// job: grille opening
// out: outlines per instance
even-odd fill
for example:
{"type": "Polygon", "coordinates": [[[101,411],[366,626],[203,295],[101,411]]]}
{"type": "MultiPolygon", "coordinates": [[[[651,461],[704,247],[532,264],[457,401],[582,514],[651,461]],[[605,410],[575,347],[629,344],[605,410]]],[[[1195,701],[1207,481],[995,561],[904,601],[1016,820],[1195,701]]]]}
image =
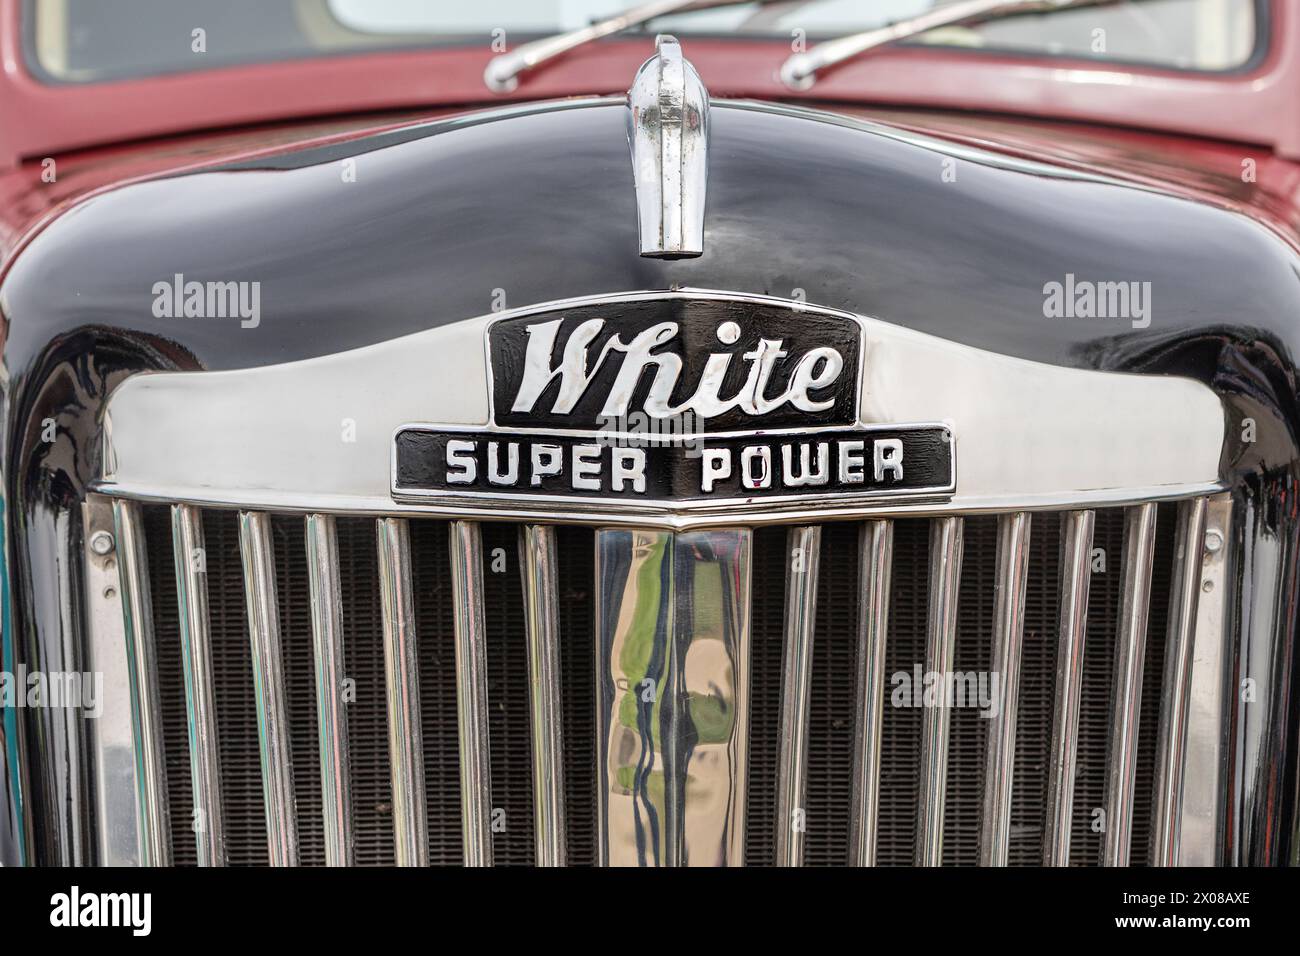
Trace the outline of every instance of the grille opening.
{"type": "Polygon", "coordinates": [[[978,864],[981,830],[986,756],[991,719],[979,708],[979,677],[985,676],[985,692],[994,690],[987,677],[992,667],[996,595],[998,518],[989,516],[965,518],[963,532],[963,555],[958,597],[958,613],[952,670],[965,675],[974,674],[977,681],[963,685],[964,706],[952,706],[950,713],[944,820],[943,864],[949,866],[978,864]]]}
{"type": "Polygon", "coordinates": [[[556,541],[562,730],[564,765],[567,861],[569,865],[592,866],[597,863],[596,772],[594,570],[595,542],[593,529],[569,526],[557,528],[556,541]]]}
{"type": "Polygon", "coordinates": [[[1025,615],[1020,672],[1008,861],[1009,865],[1041,866],[1043,853],[1047,779],[1049,771],[1059,627],[1062,526],[1065,515],[1035,514],[1031,519],[1025,615]]]}
{"type": "Polygon", "coordinates": [[[496,865],[531,865],[535,860],[530,713],[530,678],[528,668],[527,641],[520,560],[518,525],[485,523],[481,527],[482,538],[488,705],[489,742],[493,824],[493,860],[496,865]]]}
{"type": "Polygon", "coordinates": [[[267,865],[269,861],[263,800],[256,703],[254,696],[251,654],[242,574],[237,513],[230,511],[205,511],[202,515],[206,559],[211,648],[227,860],[231,866],[267,865]]]}
{"type": "Polygon", "coordinates": [[[1153,802],[1159,719],[1164,679],[1164,654],[1166,646],[1175,553],[1178,504],[1163,503],[1158,506],[1152,577],[1152,594],[1144,659],[1141,711],[1138,736],[1133,819],[1130,847],[1130,864],[1146,866],[1151,847],[1153,802]]]}
{"type": "Polygon", "coordinates": [[[186,702],[176,585],[171,536],[170,509],[164,505],[142,508],[142,522],[145,533],[160,704],[161,730],[164,751],[173,864],[179,866],[192,866],[197,864],[197,841],[192,825],[192,788],[188,747],[186,702]]]}
{"type": "Polygon", "coordinates": [[[1074,792],[1071,819],[1070,864],[1074,866],[1101,866],[1105,839],[1104,818],[1113,700],[1114,663],[1123,595],[1124,515],[1122,508],[1096,511],[1092,548],[1087,625],[1085,635],[1074,792]]]}
{"type": "Polygon", "coordinates": [[[448,524],[440,521],[411,521],[410,528],[412,587],[418,647],[419,687],[430,864],[461,864],[462,846],[454,628],[448,524]]]}
{"type": "Polygon", "coordinates": [[[812,667],[804,857],[805,866],[843,866],[849,863],[853,762],[855,748],[860,547],[857,523],[826,524],[822,529],[812,667]]]}
{"type": "Polygon", "coordinates": [[[928,584],[929,522],[921,518],[895,521],[890,603],[886,649],[886,696],[883,709],[880,796],[878,818],[877,865],[910,866],[914,861],[917,810],[919,799],[920,750],[922,711],[917,708],[891,706],[890,699],[894,689],[887,676],[901,672],[912,673],[915,664],[925,665],[928,584]]]}
{"type": "Polygon", "coordinates": [[[783,528],[760,528],[753,531],[751,585],[750,730],[747,764],[745,864],[758,866],[774,864],[780,741],[780,716],[784,647],[784,595],[787,560],[787,530],[783,528]]]}
{"type": "Polygon", "coordinates": [[[352,679],[355,699],[347,705],[355,862],[359,865],[394,865],[395,852],[391,802],[391,773],[387,743],[386,691],[383,658],[382,615],[378,585],[378,559],[373,518],[338,518],[336,524],[342,615],[345,677],[352,679]]]}
{"type": "MultiPolygon", "coordinates": [[[[807,865],[844,865],[850,858],[860,587],[860,523],[824,523],[812,665],[805,855],[807,865]]],[[[232,865],[267,863],[256,718],[237,520],[234,511],[204,511],[203,522],[227,853],[232,865]]],[[[346,677],[355,683],[348,714],[355,855],[360,866],[394,863],[382,628],[374,518],[337,518],[346,677]]],[[[534,862],[529,682],[517,525],[482,524],[492,806],[505,811],[505,829],[492,835],[496,863],[534,862]]],[[[413,598],[419,649],[421,719],[431,862],[462,862],[454,636],[447,522],[413,518],[410,525],[413,598]]],[[[909,866],[914,860],[923,709],[892,706],[893,675],[925,667],[930,520],[895,519],[886,667],[877,863],[909,866]]],[[[1041,864],[1059,621],[1062,513],[1037,513],[1032,519],[1019,695],[1009,863],[1041,864]]],[[[566,525],[557,529],[557,574],[568,863],[589,866],[597,861],[594,530],[566,525]]],[[[771,526],[753,531],[752,615],[745,863],[774,864],[780,743],[788,528],[771,526]]],[[[1070,857],[1074,865],[1099,864],[1105,835],[1092,829],[1093,811],[1103,805],[1113,691],[1114,652],[1122,597],[1124,511],[1120,508],[1097,511],[1093,547],[1105,555],[1105,570],[1091,574],[1070,857]]],[[[302,515],[274,515],[272,521],[277,594],[302,863],[324,863],[308,570],[302,515]]],[[[156,641],[174,861],[184,866],[195,862],[185,699],[169,508],[143,508],[156,641]]],[[[1147,853],[1177,504],[1161,504],[1158,512],[1137,763],[1132,862],[1144,863],[1147,853]]],[[[971,705],[950,712],[944,864],[971,865],[978,861],[988,721],[971,705]]],[[[987,674],[991,663],[996,585],[997,517],[966,516],[953,670],[987,674]]]]}
{"type": "Polygon", "coordinates": [[[276,514],[271,519],[281,657],[285,692],[285,706],[289,728],[300,864],[306,866],[323,866],[325,862],[324,832],[321,791],[312,621],[304,526],[301,518],[276,514]]]}

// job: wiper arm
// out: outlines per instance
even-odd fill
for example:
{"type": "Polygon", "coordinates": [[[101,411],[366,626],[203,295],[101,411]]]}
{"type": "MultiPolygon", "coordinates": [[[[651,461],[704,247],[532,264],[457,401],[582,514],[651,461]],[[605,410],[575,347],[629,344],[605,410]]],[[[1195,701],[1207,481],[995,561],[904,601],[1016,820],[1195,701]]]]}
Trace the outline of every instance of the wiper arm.
{"type": "Polygon", "coordinates": [[[677,12],[741,4],[753,0],[650,0],[611,17],[582,28],[531,42],[495,57],[489,63],[484,74],[484,82],[493,92],[508,93],[517,88],[519,75],[586,43],[641,25],[656,18],[677,12]]]}
{"type": "Polygon", "coordinates": [[[966,22],[989,20],[1020,13],[1041,12],[1106,3],[1114,0],[965,0],[881,27],[824,42],[804,52],[792,55],[782,65],[779,76],[788,88],[805,91],[814,85],[817,73],[877,47],[918,35],[938,27],[966,22]]]}

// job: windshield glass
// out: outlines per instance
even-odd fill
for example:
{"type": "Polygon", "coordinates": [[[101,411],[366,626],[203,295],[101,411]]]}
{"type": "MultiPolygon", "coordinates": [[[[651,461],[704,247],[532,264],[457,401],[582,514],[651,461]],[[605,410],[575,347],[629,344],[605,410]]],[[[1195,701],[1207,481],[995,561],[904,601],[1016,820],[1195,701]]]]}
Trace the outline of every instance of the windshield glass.
{"type": "MultiPolygon", "coordinates": [[[[351,0],[26,0],[28,56],[39,75],[54,81],[88,82],[299,57],[417,46],[517,43],[581,27],[634,5],[628,0],[351,0]]],[[[1245,67],[1262,48],[1263,0],[1131,0],[1107,5],[1009,17],[985,23],[937,29],[910,41],[965,50],[986,50],[1136,63],[1177,70],[1228,71],[1245,67]]],[[[784,0],[772,3],[737,3],[661,17],[639,28],[643,33],[671,32],[681,36],[768,38],[789,43],[801,38],[808,43],[878,27],[949,4],[955,0],[784,0]]]]}

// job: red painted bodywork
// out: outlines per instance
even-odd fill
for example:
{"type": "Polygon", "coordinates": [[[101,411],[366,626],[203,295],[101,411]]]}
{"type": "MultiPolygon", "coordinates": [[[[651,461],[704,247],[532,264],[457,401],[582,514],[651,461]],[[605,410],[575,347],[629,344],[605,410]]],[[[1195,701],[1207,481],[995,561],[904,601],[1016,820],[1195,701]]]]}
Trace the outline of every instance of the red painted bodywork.
{"type": "MultiPolygon", "coordinates": [[[[713,96],[777,99],[875,118],[949,138],[1141,182],[1253,214],[1294,242],[1300,231],[1300,135],[1300,3],[1272,0],[1269,51],[1251,70],[1238,74],[1193,74],[1055,58],[977,54],[959,50],[884,48],[826,73],[809,94],[793,94],[778,81],[776,71],[790,49],[784,40],[690,39],[689,55],[713,96]],[[1243,176],[1243,160],[1254,162],[1254,182],[1243,176]]],[[[269,63],[106,83],[47,85],[29,73],[21,49],[20,0],[0,0],[0,278],[12,257],[43,225],[81,199],[122,183],[300,146],[354,137],[416,120],[519,100],[622,93],[650,48],[645,37],[614,38],[585,46],[527,75],[511,97],[492,96],[483,85],[482,72],[492,52],[484,47],[376,53],[269,63]],[[41,176],[44,158],[56,160],[57,179],[46,183],[41,176]]]]}

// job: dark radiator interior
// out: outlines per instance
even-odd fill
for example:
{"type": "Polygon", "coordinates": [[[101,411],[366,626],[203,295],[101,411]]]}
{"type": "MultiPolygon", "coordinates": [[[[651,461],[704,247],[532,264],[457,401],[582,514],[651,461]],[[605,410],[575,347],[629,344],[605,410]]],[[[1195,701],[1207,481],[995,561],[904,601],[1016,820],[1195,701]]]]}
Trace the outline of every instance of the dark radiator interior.
{"type": "MultiPolygon", "coordinates": [[[[848,863],[856,712],[859,557],[858,524],[840,523],[823,526],[813,658],[805,861],[812,866],[848,863]]],[[[517,531],[513,525],[484,523],[483,542],[494,857],[497,864],[528,864],[534,859],[529,697],[517,531]]],[[[347,709],[356,859],[361,865],[392,864],[394,852],[374,519],[357,517],[337,519],[346,667],[354,698],[347,709]]],[[[231,864],[267,863],[249,645],[235,512],[208,511],[203,515],[227,850],[231,864]]],[[[447,524],[414,519],[411,526],[412,587],[417,625],[430,861],[455,864],[461,857],[455,666],[447,524]]],[[[1041,861],[1055,673],[1062,517],[1044,512],[1033,517],[1020,684],[1010,863],[1036,865],[1041,861]]],[[[597,854],[594,670],[594,531],[566,526],[556,534],[568,862],[590,866],[597,854]]],[[[750,865],[774,863],[787,530],[772,528],[754,531],[750,738],[745,853],[750,865]]],[[[1101,554],[1091,579],[1071,851],[1076,866],[1100,863],[1103,836],[1092,824],[1104,797],[1115,643],[1122,588],[1123,510],[1098,510],[1094,546],[1101,554]]],[[[301,858],[306,865],[324,864],[311,622],[302,517],[273,518],[278,606],[289,715],[301,858]]],[[[184,689],[169,516],[165,506],[145,509],[175,863],[195,862],[184,689]]],[[[922,709],[888,705],[884,715],[878,863],[906,866],[914,859],[922,709]]],[[[1148,842],[1155,741],[1173,545],[1174,505],[1159,508],[1143,695],[1132,859],[1144,861],[1148,842]]],[[[944,850],[945,864],[977,863],[988,722],[972,707],[951,711],[944,850]]],[[[895,521],[887,674],[909,673],[924,661],[928,587],[929,521],[895,521]]],[[[993,516],[966,518],[954,669],[985,672],[990,667],[995,593],[997,521],[993,516]]]]}

